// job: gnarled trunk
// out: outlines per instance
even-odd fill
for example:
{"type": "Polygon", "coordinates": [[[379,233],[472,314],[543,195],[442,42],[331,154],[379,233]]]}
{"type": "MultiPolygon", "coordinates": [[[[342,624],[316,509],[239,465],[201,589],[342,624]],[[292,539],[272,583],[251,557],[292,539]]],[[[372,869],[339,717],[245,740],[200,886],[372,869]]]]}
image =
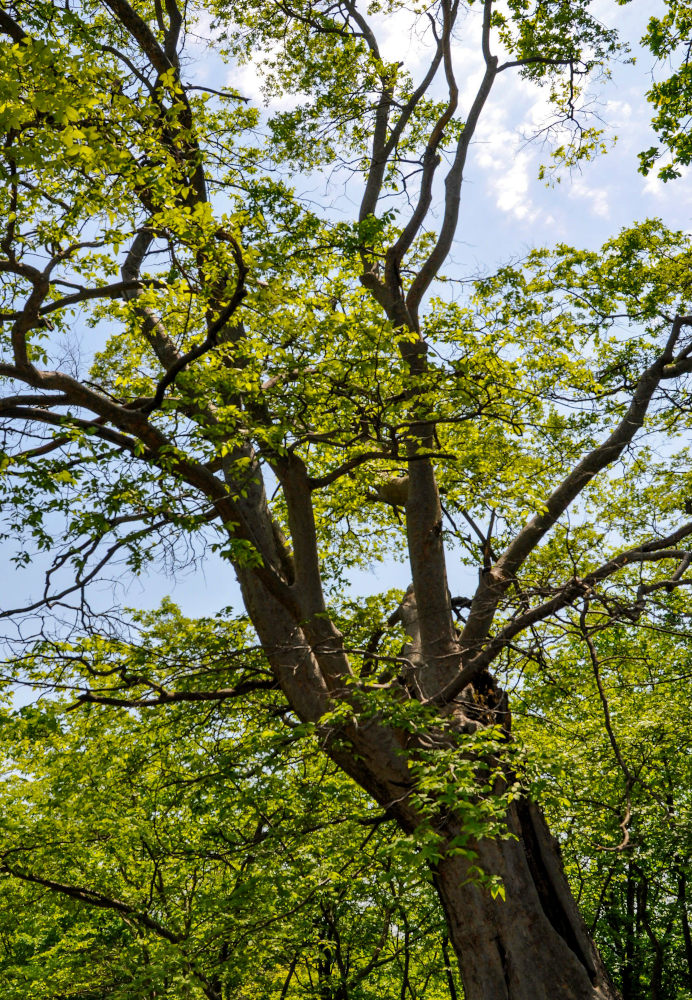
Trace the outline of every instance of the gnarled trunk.
{"type": "Polygon", "coordinates": [[[617,1000],[619,993],[612,984],[579,913],[564,874],[558,848],[537,806],[524,800],[510,807],[510,828],[516,839],[477,843],[478,863],[486,873],[501,877],[505,897],[493,899],[491,893],[469,878],[470,861],[457,855],[441,860],[436,871],[436,884],[459,963],[466,1000],[617,1000]]]}

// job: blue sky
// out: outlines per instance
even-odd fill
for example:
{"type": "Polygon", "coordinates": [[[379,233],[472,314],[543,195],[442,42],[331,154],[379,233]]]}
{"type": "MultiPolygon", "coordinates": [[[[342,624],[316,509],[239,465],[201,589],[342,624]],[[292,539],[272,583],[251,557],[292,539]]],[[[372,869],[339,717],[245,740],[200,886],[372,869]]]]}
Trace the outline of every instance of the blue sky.
{"type": "MultiPolygon", "coordinates": [[[[617,138],[607,154],[571,173],[563,173],[561,182],[549,187],[538,179],[539,165],[549,159],[549,147],[537,136],[549,116],[545,93],[509,71],[501,76],[486,108],[469,157],[463,194],[461,223],[448,272],[459,279],[475,275],[522,256],[532,247],[564,242],[583,247],[595,247],[634,221],[657,215],[673,228],[690,229],[692,218],[692,187],[685,177],[665,186],[653,176],[646,178],[637,172],[637,152],[653,143],[649,109],[644,96],[654,73],[665,73],[665,67],[656,68],[650,55],[637,50],[637,41],[655,5],[637,0],[625,7],[617,7],[611,2],[597,4],[611,23],[614,15],[623,35],[630,40],[637,58],[636,65],[614,65],[611,79],[592,91],[592,111],[602,119],[607,141],[617,138]]],[[[154,606],[168,593],[190,614],[210,613],[239,599],[231,567],[211,554],[193,569],[173,579],[162,571],[150,573],[117,590],[117,599],[130,606],[154,606]]],[[[231,86],[255,102],[262,102],[261,75],[256,66],[229,67],[222,64],[207,45],[191,38],[188,51],[197,82],[217,87],[231,86]]],[[[384,59],[403,59],[414,73],[424,63],[426,52],[403,15],[380,22],[380,40],[384,59]]],[[[296,185],[336,213],[352,214],[358,193],[352,182],[346,185],[329,175],[296,180],[296,185]]],[[[468,20],[468,34],[458,47],[459,63],[468,69],[461,82],[462,102],[474,93],[479,78],[478,23],[468,20]]],[[[353,579],[355,592],[407,586],[405,566],[383,566],[376,577],[363,572],[353,579]]],[[[42,587],[36,567],[9,575],[0,584],[0,598],[17,604],[18,594],[36,594],[42,587]]],[[[468,582],[450,560],[451,589],[457,593],[467,589],[468,582]]],[[[110,585],[103,589],[102,600],[109,603],[110,585]]]]}

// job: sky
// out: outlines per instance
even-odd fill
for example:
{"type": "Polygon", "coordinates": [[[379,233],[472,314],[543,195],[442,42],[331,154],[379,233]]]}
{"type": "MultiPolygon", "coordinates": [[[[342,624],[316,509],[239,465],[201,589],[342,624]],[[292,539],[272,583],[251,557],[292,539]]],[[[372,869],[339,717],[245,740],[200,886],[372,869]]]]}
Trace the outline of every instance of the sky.
{"type": "MultiPolygon", "coordinates": [[[[463,190],[461,223],[447,272],[460,279],[494,270],[498,265],[524,256],[530,248],[563,242],[594,249],[630,223],[657,215],[673,228],[690,229],[692,221],[692,187],[685,178],[665,185],[652,175],[646,178],[637,172],[637,153],[653,143],[649,109],[644,96],[655,74],[665,72],[665,67],[655,67],[651,56],[639,50],[636,44],[655,5],[639,0],[623,8],[605,1],[598,4],[609,24],[615,24],[632,44],[637,63],[615,65],[611,79],[594,92],[592,109],[602,121],[610,151],[549,186],[538,178],[540,164],[548,161],[549,150],[539,134],[548,117],[545,93],[509,71],[501,75],[486,107],[470,153],[463,190]]],[[[230,565],[210,554],[192,568],[174,578],[161,569],[117,586],[116,598],[127,606],[154,607],[168,593],[191,615],[208,614],[231,603],[241,605],[230,565]]],[[[196,82],[216,87],[232,87],[253,102],[263,103],[261,72],[253,65],[227,67],[202,37],[189,37],[187,50],[196,82]]],[[[380,44],[384,59],[402,59],[414,74],[424,64],[426,52],[403,15],[380,20],[380,44]]],[[[297,189],[324,204],[330,212],[352,214],[359,192],[352,184],[335,186],[332,174],[295,179],[297,189]]],[[[461,83],[461,107],[474,92],[482,71],[478,58],[479,23],[471,17],[457,51],[460,65],[468,69],[461,83]]],[[[380,567],[376,575],[364,572],[353,577],[354,594],[407,585],[402,565],[380,567]]],[[[36,566],[0,580],[0,598],[4,605],[41,588],[36,566]]],[[[453,593],[464,592],[470,583],[452,559],[448,568],[453,593]]],[[[112,587],[108,583],[98,599],[109,603],[112,587]]],[[[199,36],[211,34],[202,24],[199,36]]]]}
{"type": "MultiPolygon", "coordinates": [[[[646,178],[637,172],[637,152],[654,144],[650,108],[644,96],[655,76],[666,75],[666,66],[656,66],[652,56],[638,45],[648,19],[658,5],[650,0],[636,0],[623,8],[608,0],[599,0],[593,7],[609,27],[615,27],[630,44],[635,63],[614,65],[611,80],[590,88],[592,114],[601,120],[609,152],[550,186],[538,179],[539,166],[549,161],[550,148],[538,134],[550,118],[545,91],[509,70],[498,77],[473,142],[465,175],[461,222],[454,252],[454,265],[461,271],[490,268],[533,247],[563,241],[586,247],[597,246],[634,220],[660,215],[671,225],[686,228],[692,217],[692,187],[682,179],[674,184],[663,184],[653,174],[646,178]]],[[[403,15],[379,19],[378,38],[383,59],[402,60],[414,75],[425,67],[428,51],[403,15]]],[[[479,18],[471,14],[454,56],[458,65],[468,69],[465,75],[459,73],[460,109],[469,106],[483,72],[479,57],[479,18]]],[[[260,106],[264,103],[261,69],[251,64],[225,70],[225,83],[260,106]]],[[[332,174],[325,174],[323,186],[312,176],[309,190],[333,205],[332,174]]],[[[271,106],[289,107],[299,101],[289,96],[271,106]]],[[[214,62],[206,63],[209,78],[215,74],[214,62]]],[[[502,58],[500,47],[493,49],[502,58]]]]}

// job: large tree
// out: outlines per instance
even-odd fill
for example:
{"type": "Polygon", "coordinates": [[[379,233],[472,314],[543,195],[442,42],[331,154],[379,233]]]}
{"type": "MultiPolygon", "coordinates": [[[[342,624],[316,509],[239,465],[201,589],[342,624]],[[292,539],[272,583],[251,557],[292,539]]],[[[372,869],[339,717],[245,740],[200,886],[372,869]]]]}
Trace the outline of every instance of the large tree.
{"type": "MultiPolygon", "coordinates": [[[[309,727],[324,752],[420,844],[431,865],[468,1000],[617,997],[568,887],[558,851],[535,800],[525,791],[502,677],[516,678],[527,661],[542,663],[561,636],[576,637],[598,676],[598,635],[624,621],[656,627],[661,600],[688,583],[690,523],[684,493],[671,486],[671,459],[688,420],[690,243],[656,221],[631,227],[594,253],[561,246],[479,280],[466,300],[427,298],[443,279],[459,225],[464,172],[477,127],[501,74],[544,83],[564,138],[557,154],[570,165],[595,152],[600,136],[579,117],[580,92],[620,51],[617,36],[596,17],[589,2],[412,4],[302,3],[20,2],[2,5],[2,259],[4,478],[9,529],[23,540],[15,559],[30,561],[33,546],[52,557],[43,596],[6,614],[44,624],[43,613],[75,610],[74,628],[95,629],[87,587],[115,564],[136,572],[159,553],[176,565],[215,549],[232,565],[269,674],[230,648],[225,683],[197,686],[170,664],[141,664],[137,671],[68,650],[58,632],[54,683],[80,687],[79,701],[145,708],[177,702],[242,698],[273,685],[282,690],[291,723],[309,727]],[[212,21],[217,58],[259,61],[269,93],[294,95],[290,109],[263,116],[237,92],[198,82],[184,44],[212,21]],[[407,591],[349,605],[341,594],[352,568],[394,557],[405,559],[407,591]],[[406,19],[428,61],[416,74],[382,58],[376,34],[384,16],[406,19]],[[290,174],[347,170],[345,205],[320,208],[294,195],[290,174]],[[447,584],[446,551],[479,571],[471,593],[453,597],[447,584]],[[480,57],[479,83],[465,64],[472,41],[480,57]]],[[[685,163],[686,62],[667,91],[654,91],[662,142],[685,163]]],[[[687,6],[673,2],[649,32],[653,50],[665,54],[686,38],[687,6]]],[[[624,851],[637,775],[617,750],[623,785],[620,846],[624,851]]],[[[642,161],[651,170],[659,151],[652,148],[642,161]]]]}

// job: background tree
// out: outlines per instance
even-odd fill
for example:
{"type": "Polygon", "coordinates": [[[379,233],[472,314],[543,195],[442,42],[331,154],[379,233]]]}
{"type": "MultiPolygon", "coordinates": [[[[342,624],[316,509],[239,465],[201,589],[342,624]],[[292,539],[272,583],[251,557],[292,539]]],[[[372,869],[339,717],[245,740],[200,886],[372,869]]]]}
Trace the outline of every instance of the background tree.
{"type": "Polygon", "coordinates": [[[228,618],[188,621],[168,603],[154,614],[136,615],[130,629],[108,643],[92,639],[62,647],[48,642],[35,651],[34,671],[49,678],[70,656],[110,674],[172,664],[187,677],[197,673],[196,702],[181,700],[164,712],[139,712],[113,705],[66,712],[70,697],[27,706],[3,717],[3,802],[0,913],[3,989],[8,997],[190,997],[217,1000],[258,996],[334,998],[340,1000],[423,995],[448,998],[458,986],[445,949],[442,921],[424,863],[374,805],[320,752],[315,737],[285,726],[286,706],[277,691],[259,692],[242,701],[228,700],[210,685],[208,699],[200,703],[200,674],[228,676],[227,650],[247,638],[247,623],[228,618]]]}
{"type": "MultiPolygon", "coordinates": [[[[43,598],[8,615],[75,609],[74,628],[97,630],[85,587],[119,559],[134,572],[161,551],[174,562],[210,545],[231,561],[261,650],[234,677],[238,649],[228,649],[230,682],[211,689],[174,665],[107,669],[60,646],[53,683],[75,668],[83,673],[78,701],[137,709],[180,702],[236,700],[279,686],[291,723],[309,727],[328,756],[381,806],[431,865],[468,999],[617,996],[569,890],[558,852],[534,799],[523,793],[506,689],[524,662],[566,635],[562,619],[576,616],[582,653],[597,671],[600,632],[625,620],[656,628],[653,596],[686,586],[692,530],[679,484],[671,490],[671,456],[688,421],[690,250],[687,236],[651,221],[625,230],[595,255],[563,246],[481,280],[465,305],[425,299],[449,255],[458,226],[463,173],[478,122],[499,74],[513,72],[545,84],[566,135],[561,158],[573,164],[593,152],[599,137],[578,118],[580,84],[619,53],[617,36],[594,16],[590,3],[437,3],[422,11],[395,3],[366,12],[354,3],[164,5],[108,0],[83,4],[5,3],[0,22],[6,40],[2,95],[3,300],[6,445],[3,463],[9,531],[21,534],[20,563],[37,547],[52,556],[43,598]],[[271,116],[258,142],[259,115],[238,94],[199,87],[182,57],[186,33],[204,13],[215,18],[220,48],[236,60],[258,54],[270,89],[301,95],[298,108],[271,116]],[[285,171],[345,167],[359,178],[362,197],[355,219],[335,222],[301,204],[275,167],[285,171]],[[353,609],[339,597],[349,570],[386,554],[406,555],[412,587],[353,609]],[[428,65],[417,79],[380,56],[374,14],[411,19],[427,41],[428,65]],[[467,107],[460,99],[458,38],[477,37],[483,76],[467,107]],[[444,551],[450,542],[479,574],[473,593],[451,600],[444,551]],[[70,334],[91,326],[98,350],[80,358],[70,334]]],[[[642,890],[641,921],[656,956],[670,935],[654,890],[642,890]]],[[[604,711],[605,729],[630,796],[636,781],[604,711]]]]}

